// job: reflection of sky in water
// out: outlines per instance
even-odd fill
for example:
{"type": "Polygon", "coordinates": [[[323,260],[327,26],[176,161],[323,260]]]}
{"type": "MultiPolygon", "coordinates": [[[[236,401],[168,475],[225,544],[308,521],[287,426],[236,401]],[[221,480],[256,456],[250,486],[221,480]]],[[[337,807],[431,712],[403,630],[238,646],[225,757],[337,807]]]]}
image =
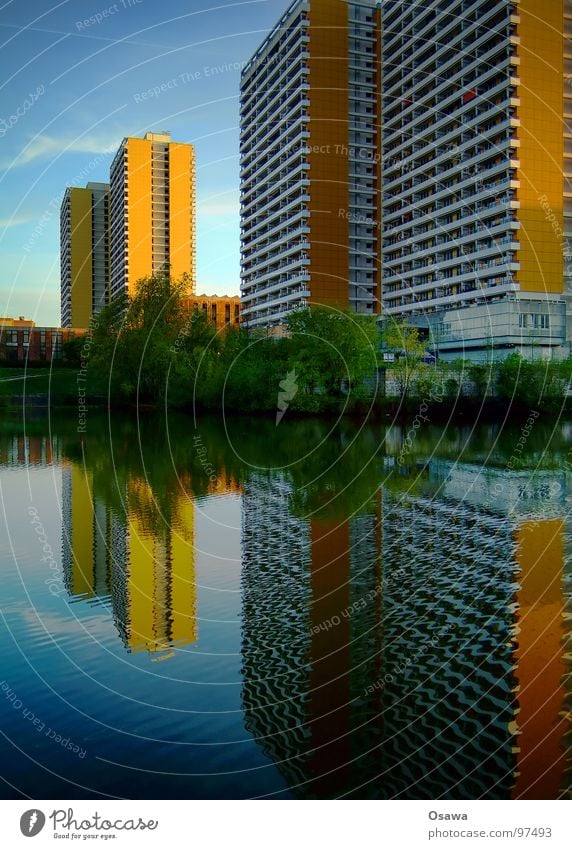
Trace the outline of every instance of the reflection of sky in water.
{"type": "MultiPolygon", "coordinates": [[[[213,425],[202,437],[218,475],[210,489],[189,447],[172,464],[157,459],[154,435],[143,439],[145,464],[125,446],[134,441],[127,424],[114,439],[113,463],[100,440],[91,446],[88,439],[83,467],[74,437],[63,429],[53,466],[44,438],[3,439],[1,490],[2,679],[22,705],[17,710],[0,691],[5,775],[12,785],[35,798],[98,795],[185,798],[278,795],[329,796],[355,792],[358,797],[552,797],[570,786],[563,750],[570,715],[569,695],[562,689],[565,670],[563,605],[570,601],[563,571],[568,544],[566,475],[560,471],[507,473],[497,466],[484,471],[466,453],[457,464],[446,451],[459,450],[459,435],[399,470],[391,456],[382,456],[380,434],[350,430],[311,451],[323,433],[320,425],[304,422],[283,429],[287,445],[276,443],[276,432],[239,425],[230,449],[223,430],[213,425]],[[25,712],[87,751],[82,759],[36,730],[25,712]],[[34,506],[58,568],[41,562],[42,547],[27,510],[34,506]],[[288,452],[311,452],[303,467],[269,472],[258,467],[287,466],[288,452]]],[[[491,432],[475,432],[471,444],[480,457],[491,432]]],[[[383,451],[396,457],[401,447],[393,428],[383,451]]]]}

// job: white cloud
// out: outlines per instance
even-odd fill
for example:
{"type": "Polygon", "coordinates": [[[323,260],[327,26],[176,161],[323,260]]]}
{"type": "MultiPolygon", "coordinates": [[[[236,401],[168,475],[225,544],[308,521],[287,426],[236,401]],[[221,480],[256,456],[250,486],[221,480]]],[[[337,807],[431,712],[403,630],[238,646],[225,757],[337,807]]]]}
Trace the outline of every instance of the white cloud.
{"type": "Polygon", "coordinates": [[[70,153],[91,153],[110,154],[116,151],[122,139],[118,134],[112,140],[107,136],[89,135],[73,138],[59,138],[43,135],[39,135],[32,138],[29,142],[13,160],[3,160],[2,168],[19,167],[35,161],[49,158],[55,154],[70,153]]]}
{"type": "Polygon", "coordinates": [[[16,216],[8,218],[0,218],[0,229],[5,229],[18,226],[29,222],[35,220],[33,216],[16,216]]]}

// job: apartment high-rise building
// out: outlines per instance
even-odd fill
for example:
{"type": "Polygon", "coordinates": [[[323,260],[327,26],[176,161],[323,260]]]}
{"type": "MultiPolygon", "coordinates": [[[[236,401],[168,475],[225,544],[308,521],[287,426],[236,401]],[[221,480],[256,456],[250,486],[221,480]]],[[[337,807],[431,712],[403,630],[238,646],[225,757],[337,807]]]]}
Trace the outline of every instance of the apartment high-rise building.
{"type": "Polygon", "coordinates": [[[142,138],[125,138],[112,162],[110,178],[110,290],[112,298],[122,292],[135,293],[137,281],[169,267],[174,279],[187,273],[191,281],[188,294],[193,294],[195,282],[195,158],[193,145],[171,141],[171,134],[149,132],[142,138]]]}
{"type": "Polygon", "coordinates": [[[87,328],[92,318],[107,304],[109,279],[109,184],[91,182],[85,188],[71,187],[66,190],[60,212],[61,303],[61,323],[64,328],[74,327],[87,328]]]}
{"type": "Polygon", "coordinates": [[[572,117],[572,93],[566,73],[572,70],[566,38],[572,34],[572,3],[568,0],[539,4],[535,1],[454,0],[438,4],[385,0],[383,7],[383,241],[383,314],[428,327],[435,346],[444,357],[478,357],[488,348],[549,356],[563,345],[572,328],[569,310],[567,334],[566,309],[572,277],[572,164],[572,143],[565,116],[572,117]]]}
{"type": "Polygon", "coordinates": [[[381,254],[379,219],[381,206],[380,115],[381,10],[373,0],[295,0],[243,70],[241,85],[241,214],[243,319],[247,327],[280,325],[288,313],[303,306],[325,304],[371,315],[379,311],[381,276],[379,259],[381,254]]]}

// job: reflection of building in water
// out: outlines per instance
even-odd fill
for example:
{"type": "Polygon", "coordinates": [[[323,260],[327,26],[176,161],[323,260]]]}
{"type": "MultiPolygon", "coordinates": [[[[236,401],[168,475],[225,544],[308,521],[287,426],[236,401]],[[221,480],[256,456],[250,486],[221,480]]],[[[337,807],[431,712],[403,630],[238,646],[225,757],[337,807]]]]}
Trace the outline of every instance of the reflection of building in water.
{"type": "Polygon", "coordinates": [[[308,521],[293,516],[290,509],[291,486],[278,476],[254,476],[245,487],[243,503],[243,700],[247,727],[270,758],[278,765],[294,793],[304,796],[336,796],[350,791],[368,778],[365,774],[370,762],[365,753],[372,748],[375,732],[368,723],[375,715],[362,696],[365,684],[375,673],[379,644],[380,531],[378,517],[367,515],[352,519],[312,519],[308,521]]]}
{"type": "Polygon", "coordinates": [[[133,651],[145,650],[153,654],[197,641],[196,590],[194,560],[194,504],[185,495],[177,498],[173,509],[174,520],[170,526],[157,511],[150,486],[143,482],[130,485],[133,500],[141,510],[129,510],[127,520],[117,516],[103,501],[93,494],[93,478],[89,471],[75,465],[64,469],[63,503],[64,523],[63,567],[66,586],[71,595],[85,599],[99,598],[111,601],[115,623],[126,646],[133,651]]]}
{"type": "Polygon", "coordinates": [[[243,673],[243,700],[247,726],[267,754],[281,767],[291,787],[305,781],[305,768],[311,741],[307,722],[309,695],[309,646],[311,589],[309,579],[310,544],[308,523],[291,515],[289,505],[290,487],[278,477],[267,478],[255,476],[245,485],[243,497],[242,562],[243,570],[243,622],[242,637],[243,673]]]}
{"type": "Polygon", "coordinates": [[[566,695],[564,687],[565,668],[563,654],[564,620],[563,575],[565,522],[559,518],[522,522],[515,533],[517,544],[517,558],[520,569],[517,599],[519,607],[516,661],[516,674],[519,686],[518,693],[519,710],[517,721],[520,734],[518,740],[517,778],[514,793],[515,798],[554,799],[564,790],[565,748],[562,741],[571,723],[563,717],[566,695]]]}
{"type": "Polygon", "coordinates": [[[431,461],[419,474],[413,495],[411,477],[400,488],[388,484],[377,514],[351,519],[303,521],[290,513],[292,489],[281,477],[254,476],[245,488],[243,518],[243,699],[247,726],[268,756],[277,764],[295,795],[326,797],[348,795],[393,798],[553,798],[566,793],[565,735],[569,727],[570,693],[565,694],[563,588],[571,578],[564,574],[564,477],[552,472],[530,476],[431,461]]]}
{"type": "Polygon", "coordinates": [[[165,533],[150,535],[139,516],[130,515],[128,527],[128,560],[126,569],[125,592],[127,600],[127,615],[124,620],[126,644],[134,651],[145,649],[149,652],[159,652],[173,646],[181,646],[198,640],[196,612],[196,591],[194,557],[194,506],[188,498],[181,498],[177,505],[178,521],[176,527],[168,528],[165,533]]]}
{"type": "Polygon", "coordinates": [[[50,465],[60,459],[59,441],[57,437],[26,435],[19,433],[0,442],[0,465],[7,466],[50,465]]]}
{"type": "MultiPolygon", "coordinates": [[[[114,571],[112,567],[113,553],[117,554],[113,543],[118,537],[111,512],[100,499],[94,498],[92,473],[78,465],[72,464],[65,467],[62,472],[63,553],[63,565],[65,586],[71,595],[89,599],[107,596],[111,592],[114,571]]],[[[119,550],[124,555],[124,547],[119,550]]]]}
{"type": "Polygon", "coordinates": [[[413,497],[406,494],[391,498],[391,510],[384,527],[386,584],[384,619],[386,675],[410,658],[411,664],[384,686],[387,767],[395,795],[403,797],[516,798],[554,798],[566,789],[563,771],[565,723],[559,715],[564,710],[563,671],[563,592],[565,559],[563,550],[564,476],[548,473],[534,475],[485,470],[478,467],[432,461],[428,467],[427,495],[413,497]],[[397,569],[398,580],[392,582],[390,569],[397,569]]]}
{"type": "Polygon", "coordinates": [[[389,798],[506,798],[510,791],[514,767],[513,738],[509,728],[514,712],[512,665],[513,602],[517,569],[511,564],[512,531],[503,518],[465,502],[431,494],[410,496],[406,493],[386,495],[383,527],[384,587],[384,634],[382,686],[384,714],[383,769],[380,779],[389,798]]]}

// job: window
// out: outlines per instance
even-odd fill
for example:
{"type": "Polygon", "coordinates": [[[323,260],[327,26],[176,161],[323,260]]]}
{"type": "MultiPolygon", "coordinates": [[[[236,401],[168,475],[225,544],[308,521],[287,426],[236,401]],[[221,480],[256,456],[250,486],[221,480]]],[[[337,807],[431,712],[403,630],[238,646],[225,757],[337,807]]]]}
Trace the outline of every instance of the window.
{"type": "Polygon", "coordinates": [[[537,329],[548,329],[550,325],[549,320],[549,315],[537,314],[532,316],[533,320],[533,326],[537,329]]]}
{"type": "Polygon", "coordinates": [[[519,327],[525,329],[530,327],[536,330],[546,330],[550,328],[550,316],[546,314],[519,314],[519,327]]]}

